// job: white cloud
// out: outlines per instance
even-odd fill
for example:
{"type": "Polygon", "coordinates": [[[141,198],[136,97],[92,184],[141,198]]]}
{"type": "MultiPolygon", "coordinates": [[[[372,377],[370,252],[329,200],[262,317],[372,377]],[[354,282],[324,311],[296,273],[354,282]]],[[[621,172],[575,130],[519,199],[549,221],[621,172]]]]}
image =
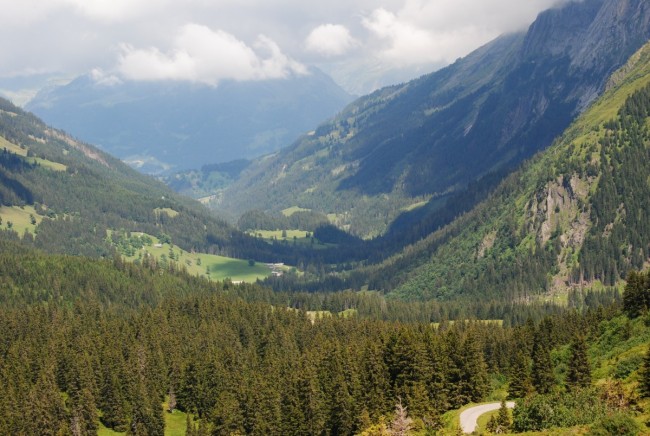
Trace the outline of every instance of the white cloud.
{"type": "Polygon", "coordinates": [[[137,49],[129,45],[123,46],[118,69],[125,78],[133,80],[184,80],[216,85],[220,80],[229,79],[242,81],[284,78],[292,73],[303,74],[307,72],[306,68],[282,53],[277,44],[267,37],[259,36],[255,44],[256,51],[229,33],[219,30],[214,31],[204,25],[188,24],[181,28],[174,41],[172,50],[165,54],[157,48],[137,49]],[[265,58],[257,52],[264,52],[265,58]]]}
{"type": "Polygon", "coordinates": [[[388,41],[388,46],[381,52],[381,56],[401,66],[406,65],[424,63],[433,61],[432,57],[436,57],[436,54],[432,52],[436,42],[431,34],[425,30],[421,29],[416,26],[404,21],[400,21],[395,14],[381,8],[376,10],[368,17],[363,20],[364,26],[376,35],[380,39],[388,41]]]}
{"type": "Polygon", "coordinates": [[[514,2],[509,0],[405,0],[401,7],[393,11],[386,8],[377,8],[363,18],[362,25],[381,42],[377,54],[381,59],[400,67],[452,61],[503,33],[522,29],[532,22],[539,11],[554,5],[559,0],[531,0],[514,2]]]}
{"type": "Polygon", "coordinates": [[[96,20],[111,22],[121,21],[138,17],[151,13],[152,10],[165,8],[170,0],[49,0],[52,1],[60,1],[68,5],[73,7],[84,15],[96,20]]]}
{"type": "Polygon", "coordinates": [[[313,29],[310,33],[306,40],[306,46],[307,50],[315,52],[328,57],[343,55],[358,44],[351,35],[349,29],[342,25],[328,24],[323,24],[313,29]]]}
{"type": "Polygon", "coordinates": [[[351,80],[369,81],[386,84],[396,80],[393,72],[400,71],[400,81],[425,73],[468,53],[501,33],[523,28],[532,22],[538,12],[564,0],[329,0],[325,2],[306,2],[302,0],[0,0],[0,39],[16,43],[0,44],[0,79],[43,72],[58,78],[79,76],[97,68],[147,80],[170,78],[216,83],[223,78],[250,80],[281,76],[305,69],[299,62],[309,62],[338,77],[341,83],[351,80]],[[203,32],[187,27],[185,23],[202,23],[208,26],[203,32]],[[198,40],[201,34],[207,37],[209,44],[198,40]]]}
{"type": "Polygon", "coordinates": [[[99,85],[108,86],[113,86],[121,84],[122,80],[118,77],[114,75],[105,73],[101,68],[95,68],[90,71],[90,76],[95,83],[99,85]]]}

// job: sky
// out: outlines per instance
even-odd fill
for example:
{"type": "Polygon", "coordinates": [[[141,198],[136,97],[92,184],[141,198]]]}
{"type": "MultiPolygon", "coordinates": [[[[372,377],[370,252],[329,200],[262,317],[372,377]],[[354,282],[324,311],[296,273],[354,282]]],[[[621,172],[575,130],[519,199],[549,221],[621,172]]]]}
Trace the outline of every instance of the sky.
{"type": "Polygon", "coordinates": [[[21,105],[40,87],[69,80],[83,74],[90,74],[98,83],[108,86],[128,80],[148,81],[165,80],[190,81],[216,87],[223,80],[271,80],[309,73],[309,67],[316,66],[329,74],[350,93],[361,94],[392,82],[403,81],[437,69],[454,61],[501,34],[525,29],[541,11],[554,6],[561,0],[169,0],[0,0],[0,91],[21,105]]]}

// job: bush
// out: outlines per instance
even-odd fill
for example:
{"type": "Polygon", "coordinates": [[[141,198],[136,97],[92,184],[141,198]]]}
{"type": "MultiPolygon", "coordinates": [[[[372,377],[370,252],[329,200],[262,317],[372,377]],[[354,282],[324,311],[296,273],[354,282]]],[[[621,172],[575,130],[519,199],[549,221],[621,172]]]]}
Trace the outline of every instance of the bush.
{"type": "Polygon", "coordinates": [[[513,428],[516,432],[539,431],[544,429],[568,427],[591,424],[607,414],[607,405],[600,398],[600,392],[594,388],[590,388],[567,393],[556,393],[545,395],[534,395],[518,402],[513,412],[513,428]]]}
{"type": "Polygon", "coordinates": [[[593,425],[589,434],[598,436],[619,435],[635,435],[639,434],[640,430],[639,426],[635,420],[630,415],[623,413],[616,413],[604,417],[600,419],[593,425]]]}

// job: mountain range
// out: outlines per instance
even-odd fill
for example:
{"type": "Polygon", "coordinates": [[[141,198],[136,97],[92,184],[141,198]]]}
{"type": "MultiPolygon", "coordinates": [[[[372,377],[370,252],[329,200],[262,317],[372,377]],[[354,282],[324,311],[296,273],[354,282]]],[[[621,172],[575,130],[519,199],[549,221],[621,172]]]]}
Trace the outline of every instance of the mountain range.
{"type": "Polygon", "coordinates": [[[332,116],[352,99],[328,76],[316,69],[311,69],[307,75],[294,75],[288,78],[255,82],[224,81],[215,86],[168,81],[158,82],[143,82],[115,80],[99,80],[91,74],[79,77],[66,85],[46,89],[38,93],[25,107],[49,124],[65,130],[81,140],[97,145],[107,152],[120,158],[145,173],[158,173],[198,168],[207,163],[213,164],[239,159],[249,159],[273,152],[303,133],[313,129],[322,120],[332,116]]]}
{"type": "Polygon", "coordinates": [[[359,236],[371,237],[383,234],[401,213],[426,205],[426,214],[445,214],[446,200],[465,192],[472,183],[486,177],[498,180],[495,174],[506,174],[523,161],[549,146],[556,137],[605,90],[610,75],[650,38],[650,6],[643,0],[589,0],[569,3],[542,13],[526,32],[504,35],[444,69],[404,84],[388,87],[356,100],[334,118],[275,154],[256,160],[223,195],[214,207],[240,214],[249,209],[280,210],[295,206],[331,214],[336,225],[359,236]]]}
{"type": "Polygon", "coordinates": [[[442,71],[364,97],[289,148],[257,161],[240,160],[203,166],[166,179],[177,189],[213,195],[213,207],[227,186],[222,205],[252,206],[238,219],[238,229],[150,175],[143,174],[110,155],[0,98],[0,434],[249,435],[460,434],[459,419],[472,403],[502,399],[500,411],[481,417],[476,433],[645,435],[650,419],[650,272],[637,272],[650,266],[650,7],[642,0],[585,0],[543,13],[525,34],[506,35],[442,71]],[[257,267],[265,279],[253,284],[215,273],[223,257],[247,276],[257,267]],[[382,235],[365,241],[341,229],[364,235],[382,235]],[[511,415],[506,398],[516,403],[511,415]]]}

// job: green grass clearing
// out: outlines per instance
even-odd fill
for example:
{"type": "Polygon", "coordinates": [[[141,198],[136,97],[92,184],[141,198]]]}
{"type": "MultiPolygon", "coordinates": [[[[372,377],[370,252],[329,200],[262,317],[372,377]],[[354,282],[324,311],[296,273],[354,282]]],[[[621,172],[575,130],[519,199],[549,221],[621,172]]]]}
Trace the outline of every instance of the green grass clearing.
{"type": "MultiPolygon", "coordinates": [[[[469,323],[470,321],[477,322],[488,325],[489,324],[501,326],[503,325],[503,320],[497,319],[490,319],[486,320],[464,320],[461,322],[469,323]]],[[[435,328],[439,328],[441,324],[440,322],[434,322],[430,324],[435,328]]],[[[448,320],[450,321],[446,321],[450,326],[459,321],[453,320],[448,320]]]]}
{"type": "Polygon", "coordinates": [[[167,400],[163,405],[164,411],[165,423],[165,427],[164,436],[184,436],[186,433],[187,415],[186,413],[176,409],[172,413],[168,412],[168,405],[167,400]]]}
{"type": "Polygon", "coordinates": [[[281,211],[281,212],[284,216],[288,217],[292,215],[297,212],[306,212],[311,211],[311,209],[307,209],[296,206],[292,206],[281,211]]]}
{"type": "Polygon", "coordinates": [[[292,229],[294,230],[261,230],[249,231],[248,234],[255,237],[260,237],[269,243],[280,242],[284,243],[285,240],[287,244],[297,244],[311,246],[315,249],[321,249],[329,247],[336,247],[336,244],[325,244],[315,239],[312,246],[312,237],[305,237],[308,233],[311,235],[310,231],[292,229]],[[283,232],[286,232],[286,237],[283,237],[283,232]]]}
{"type": "Polygon", "coordinates": [[[56,171],[66,171],[68,166],[59,163],[36,157],[27,157],[28,152],[28,148],[23,148],[17,145],[12,143],[5,138],[0,136],[0,150],[5,149],[10,152],[20,156],[24,157],[26,161],[33,164],[37,164],[43,167],[56,171]]]}
{"type": "Polygon", "coordinates": [[[37,214],[33,206],[22,206],[24,207],[14,206],[10,207],[6,206],[2,206],[0,209],[0,218],[2,218],[2,222],[0,228],[5,229],[9,229],[9,222],[13,223],[11,229],[17,232],[22,237],[26,231],[30,233],[34,234],[37,226],[42,221],[43,217],[37,214]],[[31,216],[33,216],[37,224],[31,224],[32,219],[31,216]]]}
{"type": "Polygon", "coordinates": [[[54,171],[60,171],[62,172],[67,170],[67,166],[63,164],[51,161],[36,157],[26,159],[31,162],[54,171]]]}
{"type": "Polygon", "coordinates": [[[248,233],[254,236],[258,236],[258,238],[260,234],[262,238],[266,240],[271,240],[275,239],[280,240],[284,239],[283,232],[286,232],[286,240],[292,241],[294,237],[297,239],[311,239],[306,237],[306,233],[312,233],[302,230],[285,230],[287,231],[279,230],[257,230],[248,233]]]}
{"type": "Polygon", "coordinates": [[[153,210],[156,215],[161,215],[159,214],[163,213],[167,214],[170,218],[174,218],[180,214],[179,212],[171,208],[157,208],[153,210]]]}
{"type": "Polygon", "coordinates": [[[111,429],[106,427],[100,422],[98,424],[97,436],[111,436],[124,435],[127,433],[121,432],[117,432],[111,429]]]}
{"type": "Polygon", "coordinates": [[[19,147],[19,146],[12,143],[5,138],[1,136],[0,137],[0,149],[7,149],[7,151],[25,157],[27,156],[27,150],[28,149],[19,147]]]}
{"type": "Polygon", "coordinates": [[[427,204],[427,201],[421,201],[401,208],[402,211],[406,211],[406,212],[414,210],[423,206],[427,204]]]}
{"type": "MultiPolygon", "coordinates": [[[[165,429],[164,434],[166,436],[185,436],[186,432],[186,424],[187,414],[179,410],[174,410],[171,414],[167,410],[167,403],[165,402],[162,406],[164,410],[165,429]]],[[[117,432],[104,426],[100,421],[99,421],[97,435],[100,436],[110,436],[125,435],[125,432],[117,432]]]]}
{"type": "MultiPolygon", "coordinates": [[[[214,280],[230,279],[235,282],[254,282],[258,279],[263,279],[271,274],[271,270],[264,264],[255,262],[253,266],[249,265],[249,261],[202,253],[190,253],[167,243],[161,243],[157,238],[150,235],[146,235],[151,239],[152,243],[141,248],[133,251],[132,255],[123,254],[127,260],[134,261],[147,255],[153,256],[160,262],[170,261],[172,255],[174,262],[185,267],[190,274],[201,276],[214,280]]],[[[133,232],[131,236],[146,236],[142,233],[133,232]]]]}

